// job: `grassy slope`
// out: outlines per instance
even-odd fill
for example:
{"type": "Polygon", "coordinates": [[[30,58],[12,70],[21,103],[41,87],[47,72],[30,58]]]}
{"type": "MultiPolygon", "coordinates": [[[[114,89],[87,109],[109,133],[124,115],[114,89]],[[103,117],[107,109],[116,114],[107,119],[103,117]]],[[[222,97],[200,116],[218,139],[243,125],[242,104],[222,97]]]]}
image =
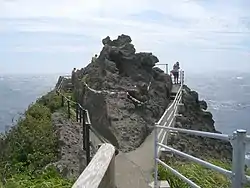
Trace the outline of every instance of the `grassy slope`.
{"type": "Polygon", "coordinates": [[[2,182],[6,183],[4,186],[0,183],[0,187],[13,188],[21,188],[34,187],[32,188],[48,187],[52,188],[55,187],[66,188],[72,186],[72,181],[63,178],[52,168],[44,168],[46,165],[57,160],[58,155],[57,138],[55,134],[55,130],[53,128],[51,118],[52,113],[58,110],[66,110],[61,107],[61,97],[56,95],[55,92],[51,92],[37,100],[37,102],[29,106],[29,107],[25,113],[25,117],[19,120],[16,127],[12,128],[7,134],[0,136],[0,145],[2,149],[0,152],[0,175],[2,182]]]}
{"type": "MultiPolygon", "coordinates": [[[[173,159],[166,163],[171,166],[171,167],[175,169],[198,185],[203,188],[226,188],[230,187],[230,180],[225,176],[215,171],[205,168],[202,166],[196,163],[187,161],[183,162],[177,161],[173,159]]],[[[168,170],[166,170],[163,166],[159,165],[159,175],[161,180],[168,180],[171,186],[171,188],[188,188],[191,186],[189,186],[180,179],[178,178],[172,173],[168,170]]],[[[208,159],[209,162],[216,165],[231,171],[231,165],[229,162],[216,159],[208,159]]],[[[250,187],[250,184],[249,184],[245,186],[246,188],[250,187]]],[[[249,175],[250,173],[249,171],[245,172],[249,175]]]]}

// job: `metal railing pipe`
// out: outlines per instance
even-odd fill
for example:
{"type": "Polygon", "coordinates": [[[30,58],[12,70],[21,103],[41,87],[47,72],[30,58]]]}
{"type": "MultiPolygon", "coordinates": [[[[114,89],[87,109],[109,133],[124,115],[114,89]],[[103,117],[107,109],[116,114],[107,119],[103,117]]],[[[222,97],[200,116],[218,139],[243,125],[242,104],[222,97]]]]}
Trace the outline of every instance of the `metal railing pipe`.
{"type": "Polygon", "coordinates": [[[232,177],[233,173],[230,171],[215,165],[198,158],[194,157],[190,155],[175,149],[160,143],[158,143],[158,145],[169,150],[174,153],[178,155],[193,161],[197,163],[201,164],[201,165],[206,167],[217,171],[229,177],[232,177]]]}
{"type": "Polygon", "coordinates": [[[216,133],[200,131],[192,130],[177,128],[162,126],[156,125],[157,127],[161,129],[177,131],[177,132],[189,134],[203,137],[207,137],[217,139],[228,141],[230,141],[230,139],[229,135],[216,133]]]}
{"type": "Polygon", "coordinates": [[[156,127],[154,130],[154,188],[158,188],[158,165],[157,161],[158,155],[158,143],[157,145],[158,141],[158,130],[156,127]]]}

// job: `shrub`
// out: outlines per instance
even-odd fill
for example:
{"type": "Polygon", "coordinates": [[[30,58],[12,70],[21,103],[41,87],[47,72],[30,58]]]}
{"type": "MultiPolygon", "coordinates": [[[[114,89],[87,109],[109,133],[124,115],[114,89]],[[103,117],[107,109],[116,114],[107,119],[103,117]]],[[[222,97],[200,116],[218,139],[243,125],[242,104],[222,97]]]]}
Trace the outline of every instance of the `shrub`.
{"type": "Polygon", "coordinates": [[[31,105],[25,113],[25,118],[19,120],[16,126],[11,129],[5,136],[5,138],[0,142],[3,147],[3,152],[1,153],[2,169],[5,165],[5,171],[7,171],[7,175],[13,174],[21,172],[28,170],[34,171],[40,169],[49,163],[57,158],[57,140],[52,126],[51,119],[51,115],[50,110],[46,107],[37,103],[32,105],[31,105]],[[6,169],[6,165],[10,167],[6,169]]]}
{"type": "Polygon", "coordinates": [[[63,178],[53,169],[44,170],[46,165],[57,160],[58,152],[58,140],[53,126],[51,117],[53,113],[62,109],[64,112],[66,108],[61,108],[61,96],[57,96],[55,92],[51,92],[37,100],[35,104],[30,105],[24,114],[24,117],[19,119],[16,126],[12,127],[10,131],[6,132],[6,134],[0,134],[0,179],[7,184],[4,185],[0,183],[0,188],[4,187],[7,188],[24,188],[28,187],[39,188],[44,188],[48,187],[51,188],[56,187],[64,188],[71,187],[73,182],[63,178]]]}
{"type": "MultiPolygon", "coordinates": [[[[68,180],[64,179],[59,175],[55,169],[50,168],[38,174],[33,175],[21,174],[17,174],[8,179],[7,182],[4,187],[7,188],[53,188],[69,188],[72,186],[73,182],[72,180],[68,180]]],[[[4,186],[0,184],[0,188],[1,188],[4,186]]]]}
{"type": "Polygon", "coordinates": [[[51,91],[53,92],[50,92],[46,95],[41,97],[41,98],[37,100],[37,104],[38,103],[45,106],[49,108],[51,113],[55,112],[56,111],[61,108],[61,104],[62,100],[61,101],[61,96],[56,94],[55,91],[51,91]]]}

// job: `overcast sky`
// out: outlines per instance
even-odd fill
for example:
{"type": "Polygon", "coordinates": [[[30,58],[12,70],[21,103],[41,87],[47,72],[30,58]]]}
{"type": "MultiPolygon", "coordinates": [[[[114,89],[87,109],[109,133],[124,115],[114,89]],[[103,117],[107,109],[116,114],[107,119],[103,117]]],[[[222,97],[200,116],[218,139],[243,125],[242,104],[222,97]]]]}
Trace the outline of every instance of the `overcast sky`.
{"type": "Polygon", "coordinates": [[[250,0],[244,0],[173,0],[128,0],[124,1],[114,0],[0,0],[0,74],[9,73],[47,73],[70,72],[73,67],[84,67],[95,53],[99,53],[102,47],[101,39],[108,35],[114,38],[123,33],[131,36],[137,51],[151,51],[159,58],[161,63],[173,64],[176,60],[180,62],[182,67],[187,71],[202,72],[220,70],[250,70],[250,0]]]}

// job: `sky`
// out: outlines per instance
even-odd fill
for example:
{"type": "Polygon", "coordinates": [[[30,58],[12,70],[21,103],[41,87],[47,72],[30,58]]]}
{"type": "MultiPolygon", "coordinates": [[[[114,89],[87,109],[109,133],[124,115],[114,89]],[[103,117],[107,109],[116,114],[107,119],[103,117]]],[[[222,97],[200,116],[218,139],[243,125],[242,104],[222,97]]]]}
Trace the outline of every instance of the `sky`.
{"type": "Polygon", "coordinates": [[[221,70],[228,71],[250,71],[250,0],[146,0],[129,0],[123,1],[111,0],[0,0],[0,74],[35,73],[70,73],[73,67],[81,68],[87,65],[94,54],[99,53],[102,47],[101,40],[108,35],[113,39],[122,34],[130,35],[137,51],[151,52],[158,57],[161,63],[167,63],[171,65],[177,61],[186,72],[213,72],[221,70]]]}

